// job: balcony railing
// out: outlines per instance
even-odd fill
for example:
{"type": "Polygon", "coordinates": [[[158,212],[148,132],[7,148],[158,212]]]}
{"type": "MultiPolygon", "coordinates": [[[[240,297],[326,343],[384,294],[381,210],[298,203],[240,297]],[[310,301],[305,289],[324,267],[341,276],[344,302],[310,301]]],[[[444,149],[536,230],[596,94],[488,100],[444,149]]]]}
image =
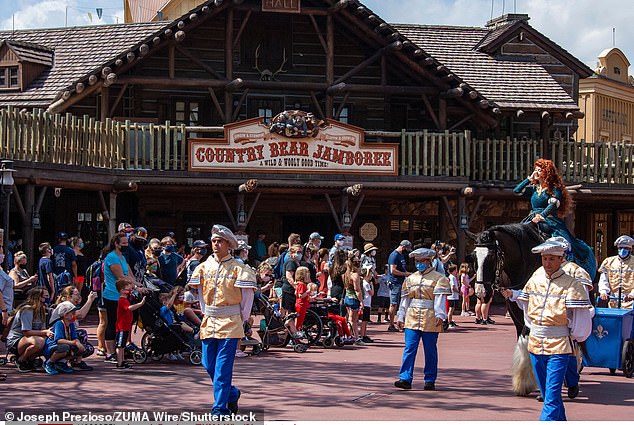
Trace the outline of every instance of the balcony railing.
{"type": "MultiPolygon", "coordinates": [[[[168,121],[163,124],[143,124],[110,120],[101,122],[87,116],[53,115],[40,110],[20,111],[14,108],[0,109],[0,158],[54,164],[115,169],[159,171],[163,170],[188,171],[187,137],[222,137],[223,127],[194,127],[182,125],[173,125],[168,121]]],[[[516,181],[530,174],[534,161],[541,156],[542,144],[540,140],[494,139],[478,140],[472,138],[470,132],[431,132],[427,131],[409,132],[404,130],[400,132],[367,131],[365,139],[399,144],[399,174],[411,176],[432,176],[465,177],[473,181],[516,181]]],[[[580,142],[555,140],[550,142],[550,155],[567,182],[582,183],[634,184],[633,156],[634,146],[631,142],[580,142]]]]}

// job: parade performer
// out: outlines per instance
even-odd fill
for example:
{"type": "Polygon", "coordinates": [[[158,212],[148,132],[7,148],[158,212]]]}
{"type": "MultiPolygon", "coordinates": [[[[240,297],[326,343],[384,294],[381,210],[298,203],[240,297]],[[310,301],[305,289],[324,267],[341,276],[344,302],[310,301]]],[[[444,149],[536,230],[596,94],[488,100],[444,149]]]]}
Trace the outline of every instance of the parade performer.
{"type": "Polygon", "coordinates": [[[526,220],[537,224],[541,222],[546,223],[542,228],[553,236],[562,236],[571,244],[574,257],[574,262],[584,268],[593,280],[596,273],[596,260],[590,247],[583,241],[574,237],[567,228],[563,219],[573,209],[573,202],[558,173],[552,161],[544,159],[538,159],[535,163],[535,167],[533,173],[517,185],[513,190],[515,194],[529,196],[531,200],[532,211],[526,220]]]}
{"type": "Polygon", "coordinates": [[[433,269],[430,265],[436,251],[425,248],[420,248],[411,252],[409,256],[415,259],[417,272],[408,276],[403,283],[397,321],[397,327],[401,330],[405,327],[405,345],[402,364],[399,375],[399,379],[393,384],[398,388],[411,389],[416,355],[420,341],[422,338],[425,357],[424,376],[424,390],[435,390],[435,383],[437,375],[438,354],[437,347],[438,334],[443,331],[442,325],[447,316],[445,307],[447,296],[451,294],[451,289],[447,278],[433,269]]]}
{"type": "Polygon", "coordinates": [[[619,299],[617,300],[610,300],[608,306],[614,308],[632,309],[634,297],[634,259],[631,254],[634,243],[634,239],[626,235],[621,235],[614,243],[618,251],[618,255],[606,258],[602,263],[599,269],[601,273],[598,286],[600,297],[603,300],[608,300],[610,295],[619,299]]]}
{"type": "Polygon", "coordinates": [[[544,402],[539,420],[566,420],[561,391],[570,356],[573,351],[572,340],[582,342],[588,337],[592,329],[591,306],[586,290],[581,282],[565,273],[561,268],[564,258],[567,244],[555,240],[549,240],[531,249],[533,253],[541,254],[542,266],[536,270],[521,291],[506,289],[500,291],[503,296],[517,302],[524,312],[526,322],[530,327],[528,347],[533,368],[544,402]]]}
{"type": "Polygon", "coordinates": [[[213,384],[214,400],[211,414],[226,415],[237,412],[240,392],[232,383],[233,366],[237,345],[240,338],[244,337],[243,323],[249,319],[255,291],[257,287],[254,270],[230,256],[230,249],[238,248],[238,242],[234,234],[223,225],[213,225],[211,243],[213,255],[195,269],[189,282],[189,286],[199,286],[204,304],[204,315],[200,328],[200,337],[202,344],[202,363],[210,376],[213,384]]]}

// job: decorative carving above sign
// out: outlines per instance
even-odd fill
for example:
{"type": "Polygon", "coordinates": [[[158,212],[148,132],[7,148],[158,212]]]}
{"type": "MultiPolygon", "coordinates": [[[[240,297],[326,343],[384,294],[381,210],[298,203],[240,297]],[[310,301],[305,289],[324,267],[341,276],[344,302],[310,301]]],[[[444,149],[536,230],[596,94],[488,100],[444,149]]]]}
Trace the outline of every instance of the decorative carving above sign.
{"type": "Polygon", "coordinates": [[[225,139],[191,138],[189,145],[190,152],[189,171],[226,172],[305,173],[315,174],[326,173],[397,175],[397,145],[380,143],[364,144],[364,129],[335,121],[328,121],[320,127],[307,113],[300,111],[291,111],[278,121],[279,127],[274,124],[270,128],[263,123],[263,118],[256,118],[225,125],[225,139]],[[289,129],[284,123],[288,121],[292,125],[289,129]]]}
{"type": "Polygon", "coordinates": [[[284,136],[293,138],[316,137],[319,132],[319,126],[325,123],[322,121],[318,122],[312,113],[307,113],[303,111],[296,110],[292,111],[285,111],[275,116],[271,121],[270,131],[284,136]]]}
{"type": "Polygon", "coordinates": [[[262,12],[271,12],[294,13],[301,13],[301,0],[262,0],[262,12]]]}

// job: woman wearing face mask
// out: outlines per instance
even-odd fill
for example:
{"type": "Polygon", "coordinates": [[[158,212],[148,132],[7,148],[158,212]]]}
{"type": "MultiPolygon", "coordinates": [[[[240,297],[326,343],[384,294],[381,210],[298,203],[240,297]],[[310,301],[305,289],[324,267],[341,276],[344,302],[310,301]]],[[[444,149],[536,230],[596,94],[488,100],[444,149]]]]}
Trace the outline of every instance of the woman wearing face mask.
{"type": "Polygon", "coordinates": [[[447,296],[451,294],[450,282],[443,274],[439,273],[430,266],[432,260],[436,254],[434,250],[426,248],[420,248],[411,252],[409,256],[415,259],[417,272],[407,277],[402,285],[401,301],[398,313],[397,326],[399,330],[405,329],[405,346],[399,378],[394,384],[398,388],[411,389],[413,377],[414,365],[419,343],[422,338],[425,357],[424,376],[424,390],[435,390],[438,360],[437,347],[438,334],[443,331],[442,324],[447,316],[445,308],[447,296]]]}
{"type": "MultiPolygon", "coordinates": [[[[294,278],[295,272],[300,265],[300,261],[302,260],[302,246],[297,244],[291,246],[289,250],[289,258],[284,265],[284,272],[282,278],[282,300],[281,304],[282,316],[295,311],[295,301],[296,303],[295,290],[296,287],[294,278]]],[[[291,319],[285,322],[297,339],[302,336],[297,332],[294,319],[291,319]]]]}
{"type": "Polygon", "coordinates": [[[147,263],[146,268],[146,273],[153,277],[160,277],[160,270],[159,266],[158,259],[162,252],[160,241],[156,238],[152,238],[148,244],[145,250],[145,254],[147,263]]]}
{"type": "Polygon", "coordinates": [[[593,280],[596,274],[596,260],[590,247],[583,241],[574,237],[567,228],[563,220],[574,208],[573,202],[553,162],[545,159],[538,159],[535,163],[535,167],[533,173],[514,188],[514,194],[530,197],[532,210],[524,222],[543,223],[545,231],[551,233],[551,236],[560,236],[564,238],[571,244],[572,250],[573,262],[584,268],[593,280]]]}
{"type": "Polygon", "coordinates": [[[23,251],[19,251],[14,256],[14,267],[8,274],[14,283],[13,290],[15,294],[20,294],[24,293],[34,285],[35,285],[38,280],[38,275],[29,276],[27,269],[26,271],[27,257],[23,251]]]}
{"type": "Polygon", "coordinates": [[[184,265],[184,260],[182,256],[176,252],[176,243],[171,237],[167,236],[161,240],[161,246],[163,247],[163,251],[158,258],[158,260],[160,271],[160,278],[165,282],[173,286],[178,277],[179,273],[182,269],[181,265],[184,265]]]}
{"type": "Polygon", "coordinates": [[[116,233],[110,242],[110,252],[106,257],[104,261],[104,271],[105,285],[102,296],[107,316],[107,323],[105,333],[106,347],[107,353],[105,357],[105,361],[114,363],[116,360],[115,347],[116,329],[117,305],[120,294],[116,287],[116,281],[119,279],[129,279],[133,286],[135,284],[133,273],[122,253],[128,249],[129,243],[128,238],[125,233],[116,233]]]}

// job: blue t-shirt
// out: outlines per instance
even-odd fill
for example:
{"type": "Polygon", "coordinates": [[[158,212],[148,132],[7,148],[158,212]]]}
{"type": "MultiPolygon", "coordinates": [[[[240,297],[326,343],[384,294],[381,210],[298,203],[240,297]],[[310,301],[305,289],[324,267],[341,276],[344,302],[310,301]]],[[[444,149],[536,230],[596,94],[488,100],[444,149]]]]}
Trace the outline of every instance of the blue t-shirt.
{"type": "Polygon", "coordinates": [[[77,339],[77,336],[75,328],[75,324],[71,322],[69,325],[68,330],[66,329],[62,320],[59,320],[53,325],[52,330],[54,333],[53,339],[47,338],[45,344],[44,350],[44,354],[47,359],[50,358],[51,353],[50,350],[57,345],[59,340],[62,339],[73,340],[77,339]]]}
{"type": "Polygon", "coordinates": [[[128,264],[124,256],[119,257],[115,251],[111,251],[106,257],[104,261],[104,268],[105,288],[103,291],[103,297],[108,300],[114,301],[118,301],[120,295],[116,288],[116,276],[111,272],[110,266],[115,265],[120,265],[125,276],[128,276],[128,264]]]}
{"type": "Polygon", "coordinates": [[[146,271],[147,261],[143,249],[139,250],[130,245],[122,254],[125,258],[132,271],[136,281],[139,283],[143,283],[143,278],[146,271]]]}
{"type": "Polygon", "coordinates": [[[174,317],[172,312],[171,309],[168,309],[167,306],[162,306],[160,309],[160,315],[166,323],[168,326],[173,324],[174,322],[174,317]]]}
{"type": "Polygon", "coordinates": [[[158,261],[160,265],[161,275],[161,279],[166,282],[173,285],[176,281],[178,276],[177,271],[178,266],[184,261],[183,257],[176,253],[169,255],[163,253],[159,256],[158,261]]]}
{"type": "Polygon", "coordinates": [[[53,263],[50,258],[42,257],[39,262],[38,269],[38,286],[41,287],[47,288],[50,293],[52,289],[49,284],[48,278],[48,274],[53,272],[53,263]]]}
{"type": "Polygon", "coordinates": [[[76,257],[75,253],[73,249],[66,245],[58,245],[53,248],[53,253],[52,257],[53,263],[53,274],[58,275],[66,271],[70,272],[72,275],[72,262],[76,261],[76,257]]]}
{"type": "Polygon", "coordinates": [[[394,284],[400,285],[404,282],[405,276],[396,276],[391,273],[391,266],[396,264],[396,269],[402,272],[406,272],[406,260],[404,256],[395,249],[390,255],[388,261],[388,279],[389,283],[394,284]]]}

